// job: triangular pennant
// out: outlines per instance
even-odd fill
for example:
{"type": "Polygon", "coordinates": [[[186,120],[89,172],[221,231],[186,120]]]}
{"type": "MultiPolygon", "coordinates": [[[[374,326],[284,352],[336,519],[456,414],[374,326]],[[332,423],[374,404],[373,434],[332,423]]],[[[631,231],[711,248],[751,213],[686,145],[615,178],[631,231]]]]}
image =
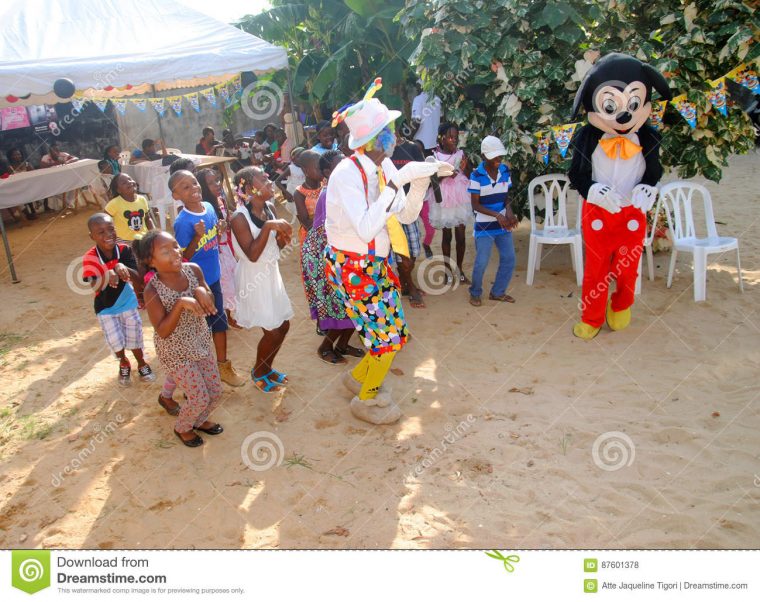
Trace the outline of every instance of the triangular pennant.
{"type": "Polygon", "coordinates": [[[200,106],[198,93],[193,93],[189,94],[186,94],[185,97],[191,106],[196,112],[200,112],[200,106]]]}
{"type": "Polygon", "coordinates": [[[151,105],[158,114],[162,117],[165,112],[165,98],[149,98],[148,100],[151,105]]]}
{"type": "Polygon", "coordinates": [[[170,105],[172,109],[178,117],[181,117],[182,111],[182,96],[172,96],[166,98],[170,105]]]}
{"type": "Polygon", "coordinates": [[[537,140],[537,159],[547,165],[549,162],[550,140],[548,133],[542,131],[534,134],[537,140]]]}
{"type": "Polygon", "coordinates": [[[708,82],[712,89],[706,93],[707,96],[713,107],[723,116],[727,116],[725,78],[719,78],[719,79],[708,82]]]}
{"type": "Polygon", "coordinates": [[[125,115],[126,111],[127,101],[126,99],[113,99],[112,101],[119,114],[124,115],[125,115]]]}
{"type": "Polygon", "coordinates": [[[105,112],[106,107],[109,101],[108,99],[99,99],[95,98],[97,99],[93,99],[93,101],[97,107],[102,111],[100,112],[105,112]]]}
{"type": "Polygon", "coordinates": [[[230,94],[229,90],[226,85],[222,85],[222,86],[218,88],[219,95],[223,100],[225,104],[225,107],[230,101],[230,94]]]}
{"type": "Polygon", "coordinates": [[[571,124],[566,124],[559,126],[552,126],[552,130],[555,141],[560,151],[561,157],[565,158],[568,149],[575,130],[578,124],[576,122],[571,124]]]}
{"type": "Polygon", "coordinates": [[[730,72],[725,76],[738,83],[746,87],[754,93],[760,93],[760,84],[757,73],[754,68],[745,64],[741,64],[730,72]]]}
{"type": "Polygon", "coordinates": [[[85,104],[85,100],[81,98],[72,98],[71,100],[72,106],[75,111],[80,112],[85,104]]]}
{"type": "Polygon", "coordinates": [[[200,93],[205,99],[208,102],[215,108],[217,104],[217,101],[214,88],[212,87],[205,89],[201,90],[200,93]]]}
{"type": "Polygon", "coordinates": [[[242,77],[238,76],[232,80],[232,84],[233,90],[236,93],[241,91],[242,89],[242,83],[241,78],[242,77]]]}
{"type": "Polygon", "coordinates": [[[649,123],[652,128],[660,132],[663,128],[663,117],[667,105],[667,101],[652,101],[652,107],[649,119],[649,123]]]}
{"type": "Polygon", "coordinates": [[[146,110],[147,104],[147,99],[145,98],[141,98],[137,99],[130,100],[139,110],[143,112],[146,110]]]}
{"type": "Polygon", "coordinates": [[[692,102],[688,101],[685,94],[681,94],[670,101],[673,106],[677,109],[682,116],[692,128],[696,128],[697,114],[696,105],[692,102]]]}

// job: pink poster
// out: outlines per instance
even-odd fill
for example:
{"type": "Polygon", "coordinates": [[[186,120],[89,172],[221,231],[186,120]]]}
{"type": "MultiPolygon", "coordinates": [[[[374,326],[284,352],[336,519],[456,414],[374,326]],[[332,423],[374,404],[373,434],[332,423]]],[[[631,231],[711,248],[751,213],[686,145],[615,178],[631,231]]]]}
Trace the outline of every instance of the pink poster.
{"type": "Polygon", "coordinates": [[[6,131],[31,126],[26,108],[27,107],[19,106],[17,107],[7,107],[0,109],[0,122],[2,131],[6,131]]]}

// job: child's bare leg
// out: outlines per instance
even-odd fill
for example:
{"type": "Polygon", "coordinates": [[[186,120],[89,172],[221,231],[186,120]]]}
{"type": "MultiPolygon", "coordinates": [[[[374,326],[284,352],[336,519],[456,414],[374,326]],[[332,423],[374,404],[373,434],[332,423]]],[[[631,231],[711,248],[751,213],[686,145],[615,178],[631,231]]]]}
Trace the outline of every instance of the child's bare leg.
{"type": "Polygon", "coordinates": [[[227,360],[226,354],[227,350],[227,334],[225,330],[220,332],[213,332],[212,337],[218,362],[223,363],[227,360]]]}
{"type": "MultiPolygon", "coordinates": [[[[441,246],[443,255],[450,260],[451,255],[451,251],[452,231],[450,228],[442,228],[442,241],[441,246]]],[[[447,261],[445,265],[446,270],[450,272],[449,262],[447,261]]]]}
{"type": "Polygon", "coordinates": [[[262,377],[271,372],[273,362],[289,329],[289,322],[285,321],[280,327],[272,330],[268,330],[262,329],[264,334],[257,347],[257,356],[253,374],[256,377],[262,377]]]}
{"type": "Polygon", "coordinates": [[[139,349],[134,349],[130,350],[134,356],[137,361],[138,365],[138,369],[146,365],[143,354],[143,350],[138,348],[139,349]]]}
{"type": "Polygon", "coordinates": [[[131,365],[127,357],[126,356],[125,349],[122,349],[114,353],[119,359],[121,364],[126,365],[131,365]]]}
{"type": "Polygon", "coordinates": [[[469,284],[470,282],[464,274],[463,265],[463,261],[466,249],[465,225],[460,225],[455,228],[456,254],[456,261],[460,277],[462,283],[469,284]]]}

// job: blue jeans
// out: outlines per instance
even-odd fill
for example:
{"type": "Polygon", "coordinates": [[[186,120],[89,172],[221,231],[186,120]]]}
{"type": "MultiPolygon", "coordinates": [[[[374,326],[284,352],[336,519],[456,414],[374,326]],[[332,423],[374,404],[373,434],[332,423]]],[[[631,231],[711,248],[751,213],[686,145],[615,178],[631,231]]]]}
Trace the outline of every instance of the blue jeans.
{"type": "Polygon", "coordinates": [[[473,269],[472,284],[469,289],[470,295],[479,298],[483,294],[482,282],[485,271],[488,265],[493,245],[497,248],[499,255],[499,264],[496,274],[495,281],[491,290],[491,295],[498,296],[504,295],[512,277],[515,264],[515,256],[511,231],[494,236],[482,237],[475,237],[476,255],[473,269]]]}

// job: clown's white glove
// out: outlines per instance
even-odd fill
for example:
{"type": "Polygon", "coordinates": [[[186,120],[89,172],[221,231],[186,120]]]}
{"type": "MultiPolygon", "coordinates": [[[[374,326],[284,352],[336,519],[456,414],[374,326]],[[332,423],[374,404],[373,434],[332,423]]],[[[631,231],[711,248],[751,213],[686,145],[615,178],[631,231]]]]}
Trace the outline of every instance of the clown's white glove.
{"type": "Polygon", "coordinates": [[[434,157],[430,156],[425,159],[425,162],[430,163],[438,163],[438,171],[435,175],[439,177],[446,177],[454,175],[455,171],[454,167],[450,164],[446,162],[437,161],[434,157]]]}
{"type": "Polygon", "coordinates": [[[621,210],[622,197],[608,185],[599,183],[591,185],[586,201],[590,203],[597,205],[609,212],[613,214],[620,212],[621,210]]]}
{"type": "Polygon", "coordinates": [[[631,199],[632,205],[645,213],[651,209],[655,202],[658,191],[656,187],[651,186],[644,184],[638,184],[632,189],[631,199]]]}
{"type": "Polygon", "coordinates": [[[405,224],[410,224],[415,222],[419,216],[422,208],[425,195],[429,187],[430,182],[429,178],[418,178],[411,182],[409,191],[406,195],[404,206],[398,211],[397,216],[400,223],[405,224]]]}
{"type": "Polygon", "coordinates": [[[453,169],[449,164],[437,161],[429,162],[420,162],[414,161],[408,163],[401,168],[392,178],[393,183],[399,188],[416,180],[422,178],[429,178],[442,172],[444,173],[440,175],[449,175],[453,174],[453,169]],[[443,167],[446,166],[448,170],[443,167]]]}

